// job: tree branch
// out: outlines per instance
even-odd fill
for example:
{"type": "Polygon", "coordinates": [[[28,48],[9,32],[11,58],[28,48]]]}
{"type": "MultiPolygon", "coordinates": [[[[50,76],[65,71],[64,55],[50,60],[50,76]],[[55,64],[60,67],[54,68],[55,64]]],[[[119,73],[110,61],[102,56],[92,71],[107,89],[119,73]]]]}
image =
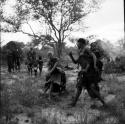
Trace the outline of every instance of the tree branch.
{"type": "Polygon", "coordinates": [[[44,40],[45,36],[46,35],[43,35],[39,36],[35,34],[36,35],[28,33],[23,31],[24,30],[18,30],[18,32],[22,32],[23,34],[27,34],[27,35],[32,37],[36,37],[40,39],[43,39],[41,38],[42,36],[44,40]]]}
{"type": "MultiPolygon", "coordinates": [[[[57,35],[57,32],[59,32],[59,30],[55,27],[55,25],[53,24],[52,19],[51,17],[49,18],[46,16],[46,14],[44,14],[45,12],[40,13],[40,12],[35,11],[38,15],[40,15],[45,18],[44,18],[48,23],[50,25],[54,32],[54,34],[57,40],[59,39],[57,35]],[[49,20],[50,19],[50,20],[49,20]]],[[[36,9],[34,8],[34,10],[36,9]]]]}
{"type": "Polygon", "coordinates": [[[35,34],[30,24],[28,22],[26,18],[26,22],[29,26],[34,36],[35,36],[35,34]]]}

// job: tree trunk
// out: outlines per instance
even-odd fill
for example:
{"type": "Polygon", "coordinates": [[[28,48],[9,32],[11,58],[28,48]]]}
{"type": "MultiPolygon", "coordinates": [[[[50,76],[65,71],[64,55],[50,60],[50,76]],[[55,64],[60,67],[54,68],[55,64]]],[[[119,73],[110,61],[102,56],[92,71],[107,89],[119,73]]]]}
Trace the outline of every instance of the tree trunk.
{"type": "Polygon", "coordinates": [[[62,48],[63,50],[62,46],[63,46],[61,42],[59,41],[57,44],[57,49],[56,47],[57,53],[57,57],[60,58],[61,58],[62,54],[62,48]]]}
{"type": "Polygon", "coordinates": [[[57,56],[57,50],[56,43],[53,47],[54,55],[57,56]]]}

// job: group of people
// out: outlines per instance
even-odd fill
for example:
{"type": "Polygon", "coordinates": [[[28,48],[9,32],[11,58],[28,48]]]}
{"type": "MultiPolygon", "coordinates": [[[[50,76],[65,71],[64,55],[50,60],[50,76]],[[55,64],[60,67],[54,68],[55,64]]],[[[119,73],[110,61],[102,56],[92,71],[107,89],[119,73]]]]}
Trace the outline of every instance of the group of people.
{"type": "MultiPolygon", "coordinates": [[[[81,38],[77,41],[78,53],[78,57],[76,60],[73,56],[72,52],[69,53],[69,56],[74,64],[76,64],[81,68],[79,72],[78,73],[76,88],[77,90],[75,97],[70,105],[73,106],[75,106],[81,93],[83,88],[86,89],[89,95],[92,99],[96,99],[100,100],[103,105],[106,105],[105,101],[103,99],[100,94],[99,82],[102,80],[101,76],[103,64],[101,61],[101,56],[99,52],[98,51],[94,51],[93,44],[90,45],[90,48],[87,47],[87,43],[88,43],[86,39],[81,38]]],[[[52,94],[52,92],[57,92],[62,93],[60,92],[66,91],[66,75],[64,70],[62,69],[58,58],[54,57],[53,52],[48,52],[48,62],[47,66],[48,68],[48,72],[46,76],[46,80],[44,93],[46,93],[49,89],[49,98],[51,98],[52,94]]],[[[39,56],[37,60],[36,55],[36,54],[32,47],[29,52],[27,54],[27,67],[30,74],[34,71],[35,76],[37,76],[37,70],[39,69],[40,74],[41,74],[43,66],[43,63],[42,56],[39,56]]],[[[17,62],[18,64],[18,61],[17,62]]],[[[9,62],[8,63],[9,65],[9,62]]]]}
{"type": "MultiPolygon", "coordinates": [[[[75,97],[70,105],[73,106],[75,106],[81,93],[83,88],[87,90],[89,95],[92,99],[96,99],[100,100],[103,105],[105,106],[106,104],[100,94],[99,82],[103,80],[101,76],[103,64],[101,60],[102,56],[98,51],[93,51],[96,49],[93,49],[93,45],[92,43],[90,48],[87,47],[87,40],[82,38],[81,38],[77,41],[78,53],[78,57],[76,60],[73,56],[72,52],[69,53],[69,56],[74,64],[77,64],[81,68],[79,72],[78,73],[77,82],[76,86],[77,90],[75,97]]],[[[51,97],[51,93],[52,93],[54,89],[58,89],[60,92],[60,88],[62,88],[61,91],[65,91],[66,89],[66,76],[64,71],[60,68],[58,59],[53,57],[53,55],[50,51],[50,53],[48,53],[49,60],[48,65],[48,73],[46,81],[47,81],[46,85],[45,93],[47,89],[50,89],[49,96],[50,99],[51,97]],[[60,81],[60,87],[56,87],[59,86],[59,85],[55,85],[60,81]]]]}
{"type": "Polygon", "coordinates": [[[36,53],[33,49],[34,48],[30,48],[30,50],[27,54],[27,61],[26,65],[27,63],[27,68],[30,75],[32,75],[33,71],[34,71],[35,76],[37,76],[37,71],[39,68],[40,76],[42,71],[43,65],[43,63],[42,56],[39,56],[37,60],[36,53]]]}
{"type": "MultiPolygon", "coordinates": [[[[66,89],[66,77],[65,73],[61,67],[59,66],[59,62],[57,57],[54,57],[53,52],[51,51],[49,51],[47,57],[48,55],[48,61],[47,65],[48,69],[48,72],[46,76],[46,80],[44,93],[45,93],[49,90],[50,91],[49,94],[50,94],[49,97],[50,98],[52,94],[52,92],[60,92],[60,93],[66,89]]],[[[39,56],[37,60],[36,53],[33,49],[34,48],[30,48],[30,50],[27,54],[27,66],[29,74],[31,74],[32,76],[33,70],[36,77],[37,75],[37,71],[39,68],[40,76],[42,71],[43,65],[43,61],[42,56],[39,56]]]]}

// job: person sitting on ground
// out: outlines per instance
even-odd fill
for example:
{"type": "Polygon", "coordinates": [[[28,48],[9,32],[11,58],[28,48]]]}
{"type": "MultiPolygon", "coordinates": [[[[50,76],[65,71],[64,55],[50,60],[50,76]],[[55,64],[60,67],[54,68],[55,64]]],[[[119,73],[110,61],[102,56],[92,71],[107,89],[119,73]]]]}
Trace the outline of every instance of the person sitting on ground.
{"type": "Polygon", "coordinates": [[[66,80],[64,80],[65,78],[65,73],[61,70],[63,69],[59,68],[59,60],[55,57],[54,57],[52,52],[48,52],[48,56],[49,60],[47,66],[48,64],[48,73],[46,77],[46,81],[47,81],[45,85],[45,92],[49,89],[50,89],[49,96],[50,99],[51,97],[51,93],[55,90],[56,91],[54,88],[55,88],[54,85],[54,83],[58,84],[60,88],[60,90],[58,89],[57,88],[57,92],[59,90],[60,92],[65,89],[66,85],[65,87],[66,83],[66,80]]]}

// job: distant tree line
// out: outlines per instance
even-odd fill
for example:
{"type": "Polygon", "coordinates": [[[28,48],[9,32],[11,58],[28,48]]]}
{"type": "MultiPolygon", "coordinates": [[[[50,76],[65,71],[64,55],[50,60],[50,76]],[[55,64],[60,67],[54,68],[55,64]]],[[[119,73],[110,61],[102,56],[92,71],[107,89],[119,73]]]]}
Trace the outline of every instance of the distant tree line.
{"type": "Polygon", "coordinates": [[[117,56],[113,62],[113,60],[105,65],[104,72],[107,73],[120,73],[125,72],[125,55],[123,56],[117,56]]]}

